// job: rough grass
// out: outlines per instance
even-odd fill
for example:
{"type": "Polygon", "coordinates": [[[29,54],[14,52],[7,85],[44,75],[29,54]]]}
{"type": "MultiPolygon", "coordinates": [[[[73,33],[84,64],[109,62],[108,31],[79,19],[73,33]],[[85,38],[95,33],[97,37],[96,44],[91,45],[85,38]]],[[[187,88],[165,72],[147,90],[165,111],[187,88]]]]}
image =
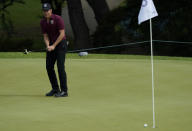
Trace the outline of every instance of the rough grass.
{"type": "MultiPolygon", "coordinates": [[[[79,53],[67,53],[67,58],[76,59],[149,59],[150,61],[150,56],[140,55],[127,55],[111,54],[88,54],[88,56],[85,56],[81,57],[77,54],[79,53]]],[[[32,52],[28,54],[24,54],[24,50],[23,52],[0,52],[0,58],[45,58],[45,52],[32,52]]],[[[191,57],[176,57],[160,56],[154,56],[154,60],[180,60],[191,61],[192,59],[191,57]]]]}
{"type": "MultiPolygon", "coordinates": [[[[36,27],[36,28],[39,27],[39,23],[41,14],[42,14],[41,9],[41,5],[40,1],[34,0],[22,0],[26,3],[25,4],[21,4],[15,3],[11,6],[8,9],[8,10],[10,13],[11,20],[13,21],[14,25],[16,30],[21,29],[32,29],[30,28],[33,27],[33,28],[36,27]]],[[[31,33],[31,30],[30,31],[29,33],[31,33]]]]}

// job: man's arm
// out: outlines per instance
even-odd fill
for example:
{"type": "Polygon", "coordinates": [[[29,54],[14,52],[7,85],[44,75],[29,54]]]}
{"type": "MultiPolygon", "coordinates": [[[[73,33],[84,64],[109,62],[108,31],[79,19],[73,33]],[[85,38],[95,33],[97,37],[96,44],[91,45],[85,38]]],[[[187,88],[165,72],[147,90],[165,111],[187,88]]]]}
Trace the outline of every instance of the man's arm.
{"type": "Polygon", "coordinates": [[[53,51],[55,48],[62,40],[65,35],[65,33],[64,29],[60,30],[59,29],[60,34],[57,39],[53,44],[54,45],[52,45],[48,47],[48,51],[53,51]]]}
{"type": "Polygon", "coordinates": [[[49,46],[49,41],[48,34],[43,34],[44,38],[44,40],[47,50],[49,46]]]}

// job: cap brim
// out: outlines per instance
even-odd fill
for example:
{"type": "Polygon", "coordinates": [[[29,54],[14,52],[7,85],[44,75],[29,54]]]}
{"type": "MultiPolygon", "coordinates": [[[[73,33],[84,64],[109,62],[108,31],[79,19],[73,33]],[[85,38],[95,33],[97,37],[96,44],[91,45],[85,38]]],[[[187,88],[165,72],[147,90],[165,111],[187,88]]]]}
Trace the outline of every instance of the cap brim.
{"type": "Polygon", "coordinates": [[[46,11],[50,10],[50,8],[44,8],[41,10],[46,11]]]}

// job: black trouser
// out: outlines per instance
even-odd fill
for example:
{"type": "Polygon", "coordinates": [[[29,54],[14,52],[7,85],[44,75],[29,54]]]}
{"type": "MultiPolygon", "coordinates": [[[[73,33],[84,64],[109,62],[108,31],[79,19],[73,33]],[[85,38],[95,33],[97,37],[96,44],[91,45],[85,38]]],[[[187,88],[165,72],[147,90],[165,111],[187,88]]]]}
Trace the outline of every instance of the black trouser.
{"type": "Polygon", "coordinates": [[[62,40],[56,47],[54,51],[48,52],[47,50],[46,57],[46,67],[49,79],[53,90],[59,90],[59,87],[56,75],[54,68],[55,63],[57,60],[58,76],[59,74],[60,84],[61,91],[63,91],[67,92],[68,88],[67,87],[67,78],[65,70],[65,57],[67,49],[67,45],[66,40],[62,40]]]}

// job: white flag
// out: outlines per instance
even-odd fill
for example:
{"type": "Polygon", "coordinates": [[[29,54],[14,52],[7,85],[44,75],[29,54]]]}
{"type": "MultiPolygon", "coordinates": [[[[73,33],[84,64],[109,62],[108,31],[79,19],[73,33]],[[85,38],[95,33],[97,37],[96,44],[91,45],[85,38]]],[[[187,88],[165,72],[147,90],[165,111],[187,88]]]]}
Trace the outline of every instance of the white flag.
{"type": "Polygon", "coordinates": [[[145,21],[157,16],[158,16],[158,14],[154,5],[154,4],[152,0],[143,0],[142,3],[138,18],[138,24],[140,24],[145,21]]]}

